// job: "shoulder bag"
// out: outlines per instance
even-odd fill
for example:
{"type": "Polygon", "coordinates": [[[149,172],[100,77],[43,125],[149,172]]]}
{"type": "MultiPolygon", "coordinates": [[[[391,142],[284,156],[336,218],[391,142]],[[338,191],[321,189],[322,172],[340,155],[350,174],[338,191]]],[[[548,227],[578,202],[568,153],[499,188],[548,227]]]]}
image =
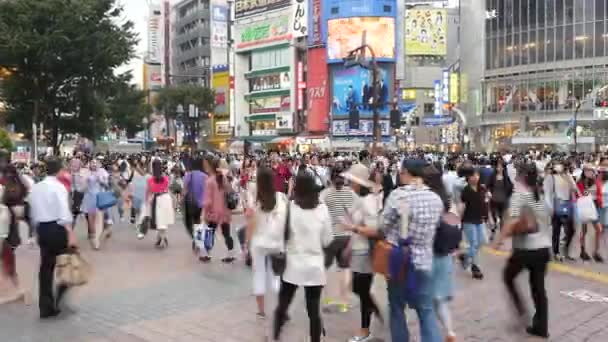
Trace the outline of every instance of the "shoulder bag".
{"type": "Polygon", "coordinates": [[[285,271],[286,267],[286,261],[287,257],[286,252],[287,244],[289,240],[290,236],[290,219],[291,203],[290,200],[287,204],[287,211],[285,224],[284,237],[283,242],[284,240],[284,251],[278,253],[274,253],[270,255],[271,265],[273,272],[278,276],[282,276],[285,271]]]}

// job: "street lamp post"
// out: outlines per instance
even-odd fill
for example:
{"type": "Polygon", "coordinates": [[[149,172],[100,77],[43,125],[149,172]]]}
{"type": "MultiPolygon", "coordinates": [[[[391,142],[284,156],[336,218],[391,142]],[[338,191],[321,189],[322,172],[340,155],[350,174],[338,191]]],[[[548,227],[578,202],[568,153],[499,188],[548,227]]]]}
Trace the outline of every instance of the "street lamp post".
{"type": "Polygon", "coordinates": [[[578,116],[579,110],[582,104],[582,102],[581,101],[577,101],[576,108],[574,114],[574,118],[573,122],[574,128],[573,136],[574,150],[575,155],[577,153],[578,133],[578,129],[577,131],[578,125],[578,116]]]}

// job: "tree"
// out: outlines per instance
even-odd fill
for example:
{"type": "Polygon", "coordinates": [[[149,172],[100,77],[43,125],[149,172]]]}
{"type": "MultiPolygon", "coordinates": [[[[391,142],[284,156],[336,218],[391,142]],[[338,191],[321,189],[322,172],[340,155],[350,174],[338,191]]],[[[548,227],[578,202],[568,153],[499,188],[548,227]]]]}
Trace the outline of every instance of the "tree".
{"type": "Polygon", "coordinates": [[[132,22],[121,20],[122,8],[117,5],[117,0],[0,0],[0,65],[11,66],[14,71],[6,82],[4,99],[8,106],[9,121],[14,123],[23,133],[31,133],[32,123],[44,122],[49,131],[50,140],[56,152],[59,144],[59,133],[69,131],[94,138],[105,130],[104,107],[107,86],[115,80],[113,70],[128,61],[133,55],[134,47],[137,41],[132,22]]]}
{"type": "Polygon", "coordinates": [[[12,150],[14,146],[10,137],[7,131],[3,129],[0,128],[0,150],[12,151],[10,150],[12,150]]]}
{"type": "Polygon", "coordinates": [[[142,120],[152,113],[152,106],[146,103],[145,104],[146,92],[138,89],[133,85],[129,83],[132,77],[129,73],[120,77],[114,85],[108,102],[108,116],[110,124],[120,129],[125,129],[128,138],[133,138],[137,132],[144,130],[146,128],[142,120]]]}
{"type": "MultiPolygon", "coordinates": [[[[199,113],[208,112],[212,112],[215,108],[215,94],[214,90],[209,88],[189,84],[187,85],[181,85],[161,89],[156,100],[155,106],[158,111],[164,113],[168,129],[170,127],[169,123],[171,119],[178,119],[177,106],[181,104],[186,112],[190,104],[192,104],[199,108],[199,113]]],[[[170,136],[169,130],[166,134],[170,136]]],[[[187,116],[187,113],[183,114],[187,116]]]]}

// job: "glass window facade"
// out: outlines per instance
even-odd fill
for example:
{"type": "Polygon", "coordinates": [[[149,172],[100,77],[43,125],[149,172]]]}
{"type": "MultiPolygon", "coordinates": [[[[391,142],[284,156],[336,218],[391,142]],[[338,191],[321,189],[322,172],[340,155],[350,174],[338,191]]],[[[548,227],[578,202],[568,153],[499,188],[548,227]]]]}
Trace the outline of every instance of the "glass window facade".
{"type": "MultiPolygon", "coordinates": [[[[486,79],[484,86],[484,105],[487,113],[523,112],[573,111],[578,101],[588,101],[593,99],[593,94],[608,84],[608,69],[601,66],[591,68],[583,67],[545,73],[538,73],[522,74],[511,77],[499,77],[486,79]]],[[[602,96],[597,96],[595,106],[605,106],[600,102],[605,101],[602,96]]]]}
{"type": "Polygon", "coordinates": [[[290,66],[290,53],[288,48],[281,48],[279,49],[272,49],[257,51],[252,52],[251,57],[251,65],[250,70],[255,70],[279,67],[290,66]]]}
{"type": "Polygon", "coordinates": [[[606,56],[608,39],[607,24],[608,16],[606,12],[608,5],[605,0],[486,0],[486,6],[488,11],[496,10],[497,16],[486,21],[486,70],[509,67],[578,59],[606,56]]]}

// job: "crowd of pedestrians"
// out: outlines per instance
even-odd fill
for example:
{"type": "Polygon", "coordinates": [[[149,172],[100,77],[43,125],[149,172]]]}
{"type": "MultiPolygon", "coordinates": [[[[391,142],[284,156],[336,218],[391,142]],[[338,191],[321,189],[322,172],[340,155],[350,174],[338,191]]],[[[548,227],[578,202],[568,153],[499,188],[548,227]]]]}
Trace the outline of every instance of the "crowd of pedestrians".
{"type": "Polygon", "coordinates": [[[450,154],[394,153],[372,156],[364,151],[356,154],[324,154],[294,155],[270,153],[243,156],[214,153],[178,154],[97,155],[92,157],[77,152],[69,161],[52,158],[32,167],[11,165],[2,157],[0,224],[3,277],[19,288],[14,251],[21,243],[18,224],[29,224],[29,244],[37,238],[41,256],[39,296],[40,318],[59,315],[61,299],[69,288],[52,286],[56,256],[77,249],[78,243],[74,230],[82,213],[86,219],[89,243],[97,251],[110,239],[116,210],[119,221],[132,224],[136,238],[143,239],[155,229],[155,248],[168,249],[171,229],[179,212],[197,257],[203,264],[212,262],[216,230],[222,234],[227,253],[220,261],[231,265],[242,254],[252,268],[252,286],[259,320],[267,317],[265,297],[269,292],[277,293],[278,303],[272,314],[272,339],[279,340],[297,289],[303,287],[310,328],[310,341],[319,342],[332,331],[323,322],[322,313],[336,307],[339,313],[351,310],[351,291],[359,298],[360,323],[349,342],[372,341],[372,319],[387,325],[393,342],[411,340],[406,319],[406,306],[417,312],[421,342],[457,341],[449,303],[457,294],[453,284],[455,260],[476,280],[483,280],[481,247],[488,243],[499,249],[510,238],[513,251],[504,268],[504,283],[525,331],[535,336],[548,338],[548,301],[544,283],[549,261],[576,262],[571,252],[578,225],[581,261],[603,263],[603,231],[608,222],[608,159],[597,155],[569,155],[545,153],[509,154],[450,154]],[[514,279],[526,268],[530,273],[529,281],[535,310],[530,321],[514,279]],[[381,274],[387,278],[388,311],[380,307],[372,290],[374,279],[381,274]],[[232,227],[232,220],[236,210],[245,214],[245,227],[232,227]],[[591,246],[586,243],[586,235],[593,235],[591,246]],[[329,291],[328,281],[332,282],[337,291],[329,291]]]}

